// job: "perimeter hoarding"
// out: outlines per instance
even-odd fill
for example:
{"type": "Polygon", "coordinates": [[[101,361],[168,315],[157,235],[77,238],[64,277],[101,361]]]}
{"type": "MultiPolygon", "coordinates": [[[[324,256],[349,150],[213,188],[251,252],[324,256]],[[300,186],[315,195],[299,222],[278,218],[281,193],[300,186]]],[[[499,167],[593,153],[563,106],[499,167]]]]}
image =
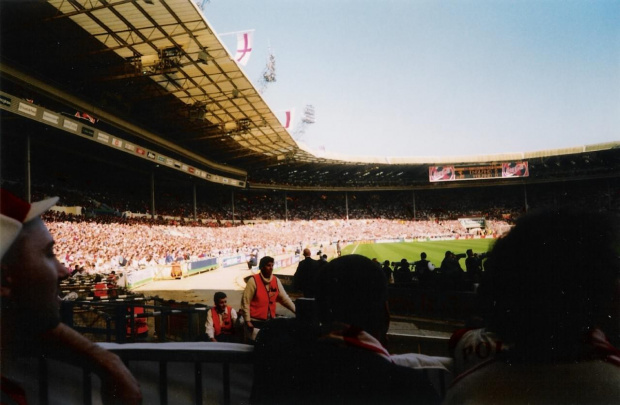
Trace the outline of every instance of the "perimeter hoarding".
{"type": "Polygon", "coordinates": [[[499,178],[503,179],[510,178],[521,178],[529,176],[529,169],[527,161],[518,161],[516,162],[504,162],[495,164],[468,166],[449,165],[439,166],[429,166],[429,182],[435,182],[488,179],[499,178]]]}

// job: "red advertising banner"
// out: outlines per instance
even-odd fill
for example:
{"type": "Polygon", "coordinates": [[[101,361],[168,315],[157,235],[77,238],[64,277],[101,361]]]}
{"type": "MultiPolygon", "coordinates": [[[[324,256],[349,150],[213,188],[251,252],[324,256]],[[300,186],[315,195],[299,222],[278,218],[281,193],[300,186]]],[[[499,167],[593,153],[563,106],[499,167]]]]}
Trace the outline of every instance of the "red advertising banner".
{"type": "Polygon", "coordinates": [[[502,163],[502,178],[515,177],[529,177],[529,169],[527,160],[526,161],[518,162],[502,163]]]}
{"type": "Polygon", "coordinates": [[[429,166],[429,181],[431,182],[448,181],[452,181],[456,180],[455,175],[455,166],[429,166]]]}

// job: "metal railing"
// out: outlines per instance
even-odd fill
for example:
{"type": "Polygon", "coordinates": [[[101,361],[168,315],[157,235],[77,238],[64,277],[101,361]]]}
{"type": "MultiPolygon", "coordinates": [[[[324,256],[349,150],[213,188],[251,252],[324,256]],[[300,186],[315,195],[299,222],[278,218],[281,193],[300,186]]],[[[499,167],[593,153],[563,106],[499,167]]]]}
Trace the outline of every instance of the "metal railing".
{"type": "Polygon", "coordinates": [[[63,302],[61,314],[64,323],[95,341],[101,341],[121,343],[144,341],[156,342],[177,341],[199,341],[204,331],[207,307],[203,305],[195,305],[184,302],[166,301],[156,297],[129,297],[118,299],[107,299],[92,301],[79,300],[63,302]],[[143,321],[140,325],[139,320],[143,321]]]}
{"type": "MultiPolygon", "coordinates": [[[[172,343],[134,343],[130,344],[100,343],[102,347],[119,355],[139,382],[142,390],[144,404],[197,404],[248,404],[253,376],[253,347],[245,344],[196,342],[192,343],[172,343]]],[[[11,378],[22,381],[30,402],[42,405],[67,404],[101,405],[101,381],[91,370],[74,366],[55,359],[45,358],[23,360],[24,376],[12,375],[11,378]],[[36,375],[37,379],[26,377],[36,375]]]]}
{"type": "MultiPolygon", "coordinates": [[[[102,347],[115,353],[122,359],[139,382],[142,390],[145,404],[176,404],[248,404],[253,380],[253,368],[254,348],[250,345],[231,343],[194,342],[172,342],[168,343],[98,343],[102,347]]],[[[22,367],[25,377],[13,376],[8,377],[27,383],[23,388],[29,393],[35,394],[35,400],[28,398],[31,403],[44,405],[69,404],[101,405],[101,381],[88,368],[82,369],[54,359],[41,359],[27,360],[32,364],[22,367]],[[36,375],[39,379],[31,379],[31,375],[36,375]]],[[[423,370],[442,397],[451,380],[450,374],[438,369],[423,370]]],[[[418,336],[414,338],[423,352],[427,344],[431,344],[428,337],[418,336]]]]}

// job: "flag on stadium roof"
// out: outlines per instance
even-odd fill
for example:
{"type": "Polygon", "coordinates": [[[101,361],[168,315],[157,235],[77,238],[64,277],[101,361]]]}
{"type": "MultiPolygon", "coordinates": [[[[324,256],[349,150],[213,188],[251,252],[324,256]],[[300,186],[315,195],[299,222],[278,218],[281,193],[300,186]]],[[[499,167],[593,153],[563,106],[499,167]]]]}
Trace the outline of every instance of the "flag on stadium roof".
{"type": "Polygon", "coordinates": [[[237,46],[236,50],[235,59],[239,65],[245,66],[248,62],[252,51],[252,47],[253,31],[246,31],[237,33],[237,46]]]}
{"type": "Polygon", "coordinates": [[[290,109],[283,112],[283,114],[279,114],[279,117],[280,121],[285,129],[289,129],[291,128],[294,116],[294,109],[290,109]]]}

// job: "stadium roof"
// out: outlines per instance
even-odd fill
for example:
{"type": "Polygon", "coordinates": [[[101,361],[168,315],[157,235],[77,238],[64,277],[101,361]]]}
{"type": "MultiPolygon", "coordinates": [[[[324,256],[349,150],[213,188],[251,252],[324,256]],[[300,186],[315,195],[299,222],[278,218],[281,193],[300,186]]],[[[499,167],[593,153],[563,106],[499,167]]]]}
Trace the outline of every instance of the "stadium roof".
{"type": "MultiPolygon", "coordinates": [[[[29,100],[49,112],[73,114],[78,111],[99,120],[92,127],[130,143],[137,146],[186,163],[185,167],[197,167],[199,172],[237,180],[244,187],[246,179],[255,187],[277,188],[342,187],[404,188],[428,184],[428,165],[471,164],[526,160],[533,166],[539,165],[541,177],[556,177],[557,167],[584,167],[582,172],[605,176],[618,175],[620,142],[558,150],[486,156],[417,158],[351,157],[312,152],[294,140],[223,45],[192,0],[53,0],[46,2],[15,1],[0,2],[2,54],[1,77],[2,90],[7,95],[29,100]]],[[[13,128],[3,111],[2,120],[3,131],[13,128]]]]}

